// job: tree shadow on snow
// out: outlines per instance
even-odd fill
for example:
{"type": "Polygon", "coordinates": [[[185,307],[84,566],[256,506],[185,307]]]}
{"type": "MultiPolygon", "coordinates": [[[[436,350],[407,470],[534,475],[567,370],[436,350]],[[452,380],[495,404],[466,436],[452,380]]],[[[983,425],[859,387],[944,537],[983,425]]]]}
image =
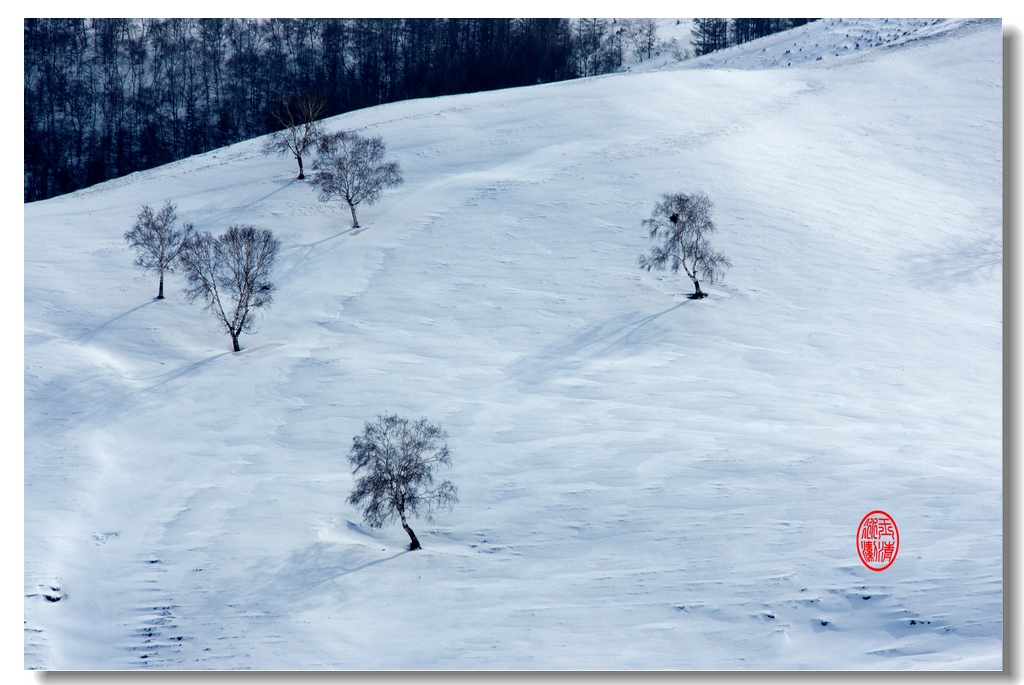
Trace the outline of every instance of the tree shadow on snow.
{"type": "Polygon", "coordinates": [[[985,279],[999,279],[1003,258],[1003,246],[999,237],[982,235],[968,238],[958,237],[952,238],[940,249],[917,254],[906,255],[904,258],[910,267],[908,271],[923,287],[941,290],[946,290],[964,285],[973,285],[985,279]]]}
{"type": "Polygon", "coordinates": [[[636,313],[621,315],[605,322],[590,326],[565,341],[553,345],[514,364],[511,370],[512,375],[520,381],[533,385],[539,384],[560,372],[578,370],[587,362],[615,355],[631,356],[642,352],[669,337],[669,331],[650,326],[657,320],[688,304],[692,301],[686,299],[662,311],[636,319],[636,313]]]}
{"type": "Polygon", "coordinates": [[[366,229],[363,225],[359,227],[351,227],[320,240],[309,243],[296,245],[285,250],[281,256],[286,256],[292,261],[292,265],[283,273],[287,278],[301,269],[310,258],[316,253],[317,249],[330,242],[342,237],[358,235],[366,229]]]}
{"type": "Polygon", "coordinates": [[[250,593],[258,596],[261,602],[272,602],[284,608],[293,609],[298,606],[343,600],[346,588],[337,581],[345,577],[398,558],[410,552],[406,549],[383,558],[371,559],[373,554],[363,546],[341,546],[319,542],[300,550],[293,551],[285,562],[271,566],[270,562],[260,565],[253,569],[254,577],[250,593]]]}
{"type": "Polygon", "coordinates": [[[148,391],[152,391],[167,384],[172,381],[192,373],[202,367],[225,355],[232,354],[231,352],[221,352],[213,355],[207,358],[194,362],[188,363],[180,367],[168,372],[155,377],[156,382],[145,389],[148,391]]]}
{"type": "Polygon", "coordinates": [[[129,315],[151,305],[159,300],[155,298],[113,317],[94,328],[79,336],[76,340],[81,343],[88,343],[98,334],[107,328],[112,324],[129,315]]]}
{"type": "Polygon", "coordinates": [[[305,182],[293,177],[286,183],[273,190],[260,198],[251,200],[240,207],[231,208],[234,213],[240,208],[251,208],[258,204],[267,200],[288,188],[289,188],[296,184],[305,182]]]}

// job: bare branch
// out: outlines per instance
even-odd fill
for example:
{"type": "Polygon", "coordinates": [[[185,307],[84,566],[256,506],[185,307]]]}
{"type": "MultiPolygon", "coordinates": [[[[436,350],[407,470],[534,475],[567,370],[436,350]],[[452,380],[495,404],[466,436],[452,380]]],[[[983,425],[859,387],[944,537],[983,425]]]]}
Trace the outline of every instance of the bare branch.
{"type": "Polygon", "coordinates": [[[135,265],[147,272],[157,272],[159,279],[159,287],[157,299],[164,299],[164,274],[173,272],[177,263],[183,240],[184,232],[172,228],[177,218],[176,205],[167,200],[164,206],[156,213],[147,205],[143,206],[132,229],[124,233],[124,238],[130,248],[136,251],[135,265]]]}
{"type": "Polygon", "coordinates": [[[681,265],[694,284],[695,290],[691,298],[701,298],[707,296],[701,289],[698,277],[703,278],[709,284],[713,284],[722,278],[726,269],[732,265],[729,259],[722,253],[712,249],[707,237],[716,227],[710,215],[714,205],[704,193],[698,193],[693,195],[681,194],[664,195],[662,201],[657,203],[650,218],[642,223],[649,229],[649,237],[653,240],[660,240],[662,245],[652,247],[649,256],[641,255],[638,261],[639,267],[649,271],[653,269],[662,270],[669,266],[672,272],[677,272],[681,265]]]}
{"type": "Polygon", "coordinates": [[[385,144],[380,136],[364,137],[350,131],[341,131],[334,134],[321,137],[313,167],[317,172],[311,180],[320,200],[325,202],[335,197],[343,198],[351,210],[353,229],[359,226],[355,207],[364,202],[371,205],[378,201],[385,189],[396,187],[403,182],[400,167],[397,161],[385,159],[386,151],[385,144]]]}
{"type": "Polygon", "coordinates": [[[186,295],[189,302],[202,298],[206,309],[212,312],[231,337],[234,351],[240,351],[238,339],[242,332],[254,332],[256,311],[269,306],[276,288],[269,278],[280,245],[270,230],[244,226],[232,226],[217,239],[207,232],[200,233],[191,232],[184,242],[181,259],[188,283],[186,295]]]}
{"type": "Polygon", "coordinates": [[[396,415],[378,416],[374,422],[366,422],[362,435],[354,437],[349,460],[358,479],[347,503],[362,509],[364,523],[377,529],[397,518],[410,538],[410,549],[420,549],[420,543],[408,523],[408,517],[419,515],[431,521],[434,512],[440,509],[451,509],[458,501],[456,487],[448,480],[435,481],[435,470],[442,466],[451,467],[446,431],[422,418],[413,423],[396,415]]]}
{"type": "Polygon", "coordinates": [[[294,104],[284,103],[275,117],[282,128],[268,135],[264,141],[261,151],[265,154],[290,154],[296,159],[299,169],[298,179],[305,179],[302,157],[308,150],[316,146],[323,133],[322,124],[319,120],[326,107],[326,98],[321,95],[315,96],[309,95],[298,99],[294,104]]]}

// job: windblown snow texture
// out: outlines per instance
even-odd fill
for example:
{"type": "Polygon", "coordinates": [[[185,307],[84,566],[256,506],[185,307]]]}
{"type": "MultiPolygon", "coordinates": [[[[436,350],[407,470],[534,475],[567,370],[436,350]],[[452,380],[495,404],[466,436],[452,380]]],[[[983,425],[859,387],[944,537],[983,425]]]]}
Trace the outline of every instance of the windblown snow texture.
{"type": "Polygon", "coordinates": [[[854,29],[820,22],[682,65],[551,85],[394,104],[343,115],[326,126],[382,135],[407,182],[361,212],[362,231],[351,231],[344,205],[320,202],[289,159],[260,156],[257,139],[25,207],[25,666],[50,669],[997,669],[1002,665],[1001,443],[1001,34],[999,21],[920,21],[877,48],[891,23],[860,20],[854,29]],[[169,200],[195,228],[219,234],[234,223],[270,228],[281,241],[274,302],[238,355],[210,315],[182,299],[183,277],[169,276],[165,301],[153,301],[153,278],[136,270],[121,237],[143,205],[169,200]],[[369,530],[345,501],[353,485],[346,454],[364,421],[382,413],[428,418],[447,429],[460,505],[415,527],[424,549],[412,553],[400,526],[369,530]],[[715,244],[734,264],[705,300],[689,301],[686,277],[639,271],[636,258],[651,246],[640,223],[664,193],[705,191],[715,204],[715,244]],[[901,535],[898,559],[884,572],[871,572],[857,559],[857,522],[875,508],[891,514],[901,535]]]}

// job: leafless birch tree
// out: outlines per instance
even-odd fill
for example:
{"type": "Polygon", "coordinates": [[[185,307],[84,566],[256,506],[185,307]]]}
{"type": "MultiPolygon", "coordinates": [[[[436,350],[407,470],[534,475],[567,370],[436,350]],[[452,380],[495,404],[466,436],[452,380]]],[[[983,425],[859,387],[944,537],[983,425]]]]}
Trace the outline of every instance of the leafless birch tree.
{"type": "Polygon", "coordinates": [[[381,136],[364,137],[348,130],[320,137],[314,168],[317,172],[311,182],[318,192],[320,201],[327,201],[335,197],[343,198],[350,208],[353,228],[359,227],[356,211],[356,206],[364,202],[370,206],[379,199],[385,189],[399,186],[403,181],[399,163],[394,160],[385,160],[386,148],[381,136]]]}
{"type": "Polygon", "coordinates": [[[651,249],[650,256],[640,255],[639,266],[645,270],[670,268],[673,273],[677,272],[681,265],[693,283],[696,291],[688,297],[695,299],[707,297],[701,288],[698,275],[711,285],[720,280],[731,263],[724,254],[713,249],[707,236],[716,230],[711,215],[713,207],[711,200],[704,193],[690,194],[667,194],[655,207],[650,218],[642,222],[649,230],[651,240],[661,240],[662,244],[651,249]]]}
{"type": "Polygon", "coordinates": [[[397,518],[410,538],[410,550],[420,549],[421,545],[408,523],[408,517],[421,515],[429,521],[436,509],[453,507],[458,502],[456,487],[448,480],[434,480],[437,468],[451,466],[446,431],[423,418],[415,422],[392,415],[378,417],[374,422],[366,422],[363,434],[354,438],[349,458],[354,474],[362,472],[348,500],[349,504],[360,508],[365,524],[377,529],[397,518]]]}
{"type": "Polygon", "coordinates": [[[181,261],[188,283],[186,294],[188,301],[203,299],[206,309],[214,315],[231,337],[234,352],[240,351],[238,339],[241,333],[254,331],[256,312],[270,304],[275,287],[269,279],[280,244],[270,230],[244,226],[233,226],[216,239],[208,232],[198,233],[192,232],[186,237],[181,255],[181,261]]]}
{"type": "Polygon", "coordinates": [[[320,96],[306,96],[297,100],[294,104],[284,103],[281,112],[275,117],[282,128],[270,134],[265,140],[262,150],[263,154],[290,154],[296,159],[299,169],[298,180],[305,179],[302,157],[307,151],[316,146],[322,133],[322,125],[319,120],[326,106],[326,99],[320,96]]]}
{"type": "Polygon", "coordinates": [[[168,200],[156,214],[148,204],[143,206],[132,229],[123,235],[130,248],[136,251],[135,265],[147,272],[157,271],[159,278],[159,287],[156,299],[164,299],[164,275],[174,271],[185,232],[172,228],[177,218],[176,206],[168,200]]]}

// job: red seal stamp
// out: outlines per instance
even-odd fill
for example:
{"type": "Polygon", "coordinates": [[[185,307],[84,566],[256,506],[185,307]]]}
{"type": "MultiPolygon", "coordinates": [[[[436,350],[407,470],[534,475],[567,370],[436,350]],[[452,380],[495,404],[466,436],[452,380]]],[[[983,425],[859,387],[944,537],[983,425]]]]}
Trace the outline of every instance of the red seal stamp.
{"type": "Polygon", "coordinates": [[[889,514],[880,510],[875,510],[867,514],[860,522],[857,532],[857,550],[861,561],[869,569],[873,571],[882,571],[891,566],[897,555],[899,548],[899,533],[894,520],[889,514]]]}

